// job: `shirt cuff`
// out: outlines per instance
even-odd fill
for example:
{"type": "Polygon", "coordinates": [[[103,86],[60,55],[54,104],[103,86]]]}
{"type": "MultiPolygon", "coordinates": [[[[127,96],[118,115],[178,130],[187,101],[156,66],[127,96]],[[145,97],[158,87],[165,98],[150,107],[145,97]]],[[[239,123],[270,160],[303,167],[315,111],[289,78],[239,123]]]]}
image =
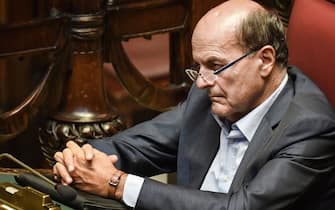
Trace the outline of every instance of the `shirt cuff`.
{"type": "Polygon", "coordinates": [[[124,188],[123,197],[122,199],[125,204],[130,207],[135,207],[137,201],[139,196],[140,191],[142,187],[144,180],[144,178],[135,175],[129,174],[128,173],[127,179],[126,179],[124,188]]]}

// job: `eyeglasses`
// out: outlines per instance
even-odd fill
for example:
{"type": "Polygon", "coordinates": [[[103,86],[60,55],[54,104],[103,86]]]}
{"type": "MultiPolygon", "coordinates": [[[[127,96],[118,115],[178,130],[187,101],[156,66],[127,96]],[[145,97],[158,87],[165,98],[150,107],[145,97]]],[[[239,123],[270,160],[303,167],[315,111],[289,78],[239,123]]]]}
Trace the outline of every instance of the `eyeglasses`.
{"type": "Polygon", "coordinates": [[[204,81],[208,83],[212,83],[217,79],[217,75],[225,70],[229,68],[238,62],[252,53],[256,51],[254,50],[252,50],[233,61],[216,70],[212,71],[213,70],[202,70],[200,73],[200,65],[198,64],[190,68],[185,70],[185,72],[192,81],[198,80],[196,79],[199,77],[201,77],[204,81]]]}

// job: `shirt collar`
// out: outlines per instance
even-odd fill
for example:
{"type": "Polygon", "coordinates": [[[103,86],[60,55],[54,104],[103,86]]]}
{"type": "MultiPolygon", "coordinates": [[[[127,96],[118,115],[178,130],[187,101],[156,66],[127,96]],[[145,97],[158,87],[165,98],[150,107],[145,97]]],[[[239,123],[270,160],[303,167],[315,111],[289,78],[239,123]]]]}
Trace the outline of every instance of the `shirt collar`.
{"type": "MultiPolygon", "coordinates": [[[[263,102],[246,115],[234,123],[233,125],[236,125],[249,142],[250,142],[254,135],[260,123],[264,116],[270,108],[279,95],[281,91],[282,91],[288,80],[288,76],[287,73],[278,88],[263,102]]],[[[219,125],[229,131],[228,127],[227,122],[226,124],[223,120],[222,122],[217,115],[213,114],[214,117],[219,125]]]]}

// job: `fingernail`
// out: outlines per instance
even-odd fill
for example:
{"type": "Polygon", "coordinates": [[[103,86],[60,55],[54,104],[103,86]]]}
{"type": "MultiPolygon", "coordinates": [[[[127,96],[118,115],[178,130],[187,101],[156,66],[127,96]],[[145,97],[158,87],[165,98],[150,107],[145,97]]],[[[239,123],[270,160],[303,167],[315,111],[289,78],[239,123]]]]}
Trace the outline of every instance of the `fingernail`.
{"type": "Polygon", "coordinates": [[[93,154],[89,153],[89,155],[88,153],[86,158],[89,160],[93,158],[93,154]]]}

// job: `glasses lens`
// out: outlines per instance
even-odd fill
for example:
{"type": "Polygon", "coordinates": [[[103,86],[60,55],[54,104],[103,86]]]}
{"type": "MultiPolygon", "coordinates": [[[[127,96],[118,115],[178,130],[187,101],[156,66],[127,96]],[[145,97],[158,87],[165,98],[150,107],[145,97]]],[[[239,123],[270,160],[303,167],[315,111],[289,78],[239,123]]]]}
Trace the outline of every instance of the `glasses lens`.
{"type": "Polygon", "coordinates": [[[198,73],[199,75],[205,82],[212,83],[217,79],[217,75],[215,75],[213,71],[210,71],[204,70],[198,73]]]}
{"type": "Polygon", "coordinates": [[[211,83],[215,81],[217,77],[217,75],[215,75],[213,71],[207,70],[201,70],[203,71],[199,72],[199,65],[195,66],[193,66],[190,68],[185,70],[185,72],[189,78],[193,81],[196,81],[198,77],[198,76],[202,78],[205,82],[207,82],[211,83]]]}

